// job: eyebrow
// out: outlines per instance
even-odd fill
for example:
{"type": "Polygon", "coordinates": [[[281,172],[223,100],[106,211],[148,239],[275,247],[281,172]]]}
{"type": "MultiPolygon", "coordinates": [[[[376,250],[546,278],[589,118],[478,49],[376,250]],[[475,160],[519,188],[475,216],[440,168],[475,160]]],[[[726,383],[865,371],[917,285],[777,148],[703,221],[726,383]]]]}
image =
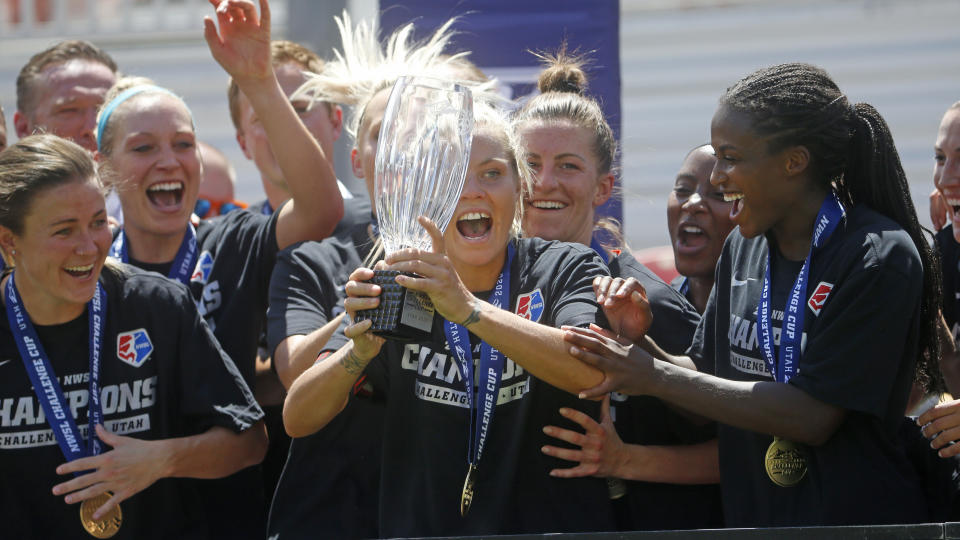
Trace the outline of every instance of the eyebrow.
{"type": "MultiPolygon", "coordinates": [[[[74,223],[80,220],[76,218],[66,218],[50,223],[48,227],[54,227],[66,224],[74,223]]],[[[92,216],[95,218],[106,213],[105,209],[101,209],[92,216]]]]}
{"type": "Polygon", "coordinates": [[[555,157],[555,159],[560,159],[568,157],[574,157],[579,159],[583,161],[587,161],[584,157],[577,154],[575,153],[570,152],[566,153],[560,154],[555,157]]]}

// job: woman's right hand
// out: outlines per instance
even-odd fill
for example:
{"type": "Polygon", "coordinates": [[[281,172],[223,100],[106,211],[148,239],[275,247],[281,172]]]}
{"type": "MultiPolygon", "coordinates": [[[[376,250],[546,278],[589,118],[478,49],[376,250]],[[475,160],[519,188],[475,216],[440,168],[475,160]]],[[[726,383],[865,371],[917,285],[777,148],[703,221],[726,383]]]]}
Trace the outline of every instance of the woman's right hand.
{"type": "Polygon", "coordinates": [[[922,433],[930,442],[933,449],[938,450],[938,455],[942,458],[948,458],[960,454],[960,431],[960,400],[953,400],[936,405],[919,416],[917,420],[918,425],[922,426],[922,433]]]}
{"type": "Polygon", "coordinates": [[[635,343],[639,342],[647,333],[653,323],[653,316],[650,304],[647,298],[645,289],[639,281],[632,277],[625,279],[617,277],[599,276],[593,280],[593,287],[597,301],[604,313],[614,333],[635,343]]]}
{"type": "Polygon", "coordinates": [[[216,9],[217,24],[208,16],[204,18],[204,36],[215,60],[239,83],[244,80],[268,80],[273,74],[270,47],[271,40],[270,29],[270,10],[267,0],[259,0],[260,13],[251,0],[208,0],[216,9]]]}
{"type": "MultiPolygon", "coordinates": [[[[353,354],[357,356],[357,360],[367,362],[378,354],[385,340],[371,332],[372,320],[365,320],[357,322],[355,316],[358,311],[375,308],[379,305],[380,299],[381,287],[368,281],[374,277],[374,271],[368,268],[360,267],[351,274],[345,288],[347,296],[344,302],[345,309],[353,322],[345,328],[344,334],[353,341],[353,354]]],[[[380,262],[378,267],[384,263],[380,262]]]]}

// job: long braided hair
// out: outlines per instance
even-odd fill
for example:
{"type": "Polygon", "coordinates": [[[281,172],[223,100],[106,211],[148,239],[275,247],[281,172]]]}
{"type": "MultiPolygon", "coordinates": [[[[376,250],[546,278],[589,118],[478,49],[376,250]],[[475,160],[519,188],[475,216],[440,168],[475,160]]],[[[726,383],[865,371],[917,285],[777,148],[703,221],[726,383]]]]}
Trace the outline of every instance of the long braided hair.
{"type": "Polygon", "coordinates": [[[888,125],[874,107],[866,103],[850,104],[824,69],[804,63],[789,63],[762,69],[742,79],[727,90],[720,100],[720,105],[750,116],[754,132],[768,139],[768,151],[772,153],[794,145],[802,145],[810,151],[810,166],[814,176],[833,188],[844,205],[863,204],[895,221],[909,234],[921,257],[924,271],[920,319],[920,358],[917,364],[916,381],[931,389],[942,388],[942,377],[939,369],[940,347],[936,331],[941,301],[941,279],[938,257],[923,233],[932,234],[919,224],[906,177],[888,125]]]}

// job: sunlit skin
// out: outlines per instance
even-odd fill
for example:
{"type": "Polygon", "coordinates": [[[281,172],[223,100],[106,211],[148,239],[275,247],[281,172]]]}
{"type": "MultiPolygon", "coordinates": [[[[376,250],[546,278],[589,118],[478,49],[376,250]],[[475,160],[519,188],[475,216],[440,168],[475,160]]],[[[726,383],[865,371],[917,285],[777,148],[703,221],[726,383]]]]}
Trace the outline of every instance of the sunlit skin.
{"type": "Polygon", "coordinates": [[[694,149],[686,158],[677,174],[674,187],[668,197],[667,210],[668,226],[676,267],[679,273],[687,277],[692,297],[696,300],[695,305],[701,313],[714,280],[714,271],[726,238],[734,226],[729,217],[732,203],[724,201],[723,192],[710,183],[710,177],[717,160],[713,155],[710,146],[694,149]]]}
{"type": "Polygon", "coordinates": [[[526,150],[526,159],[534,173],[534,186],[531,194],[525,198],[523,228],[525,235],[539,237],[544,239],[583,243],[589,245],[594,227],[596,208],[608,200],[611,194],[615,177],[608,171],[599,171],[599,159],[594,150],[594,134],[589,130],[567,121],[553,121],[548,123],[532,122],[521,127],[520,135],[526,150]]]}
{"type": "Polygon", "coordinates": [[[94,292],[111,240],[103,196],[97,183],[91,179],[77,179],[39,192],[33,199],[25,216],[22,233],[18,235],[5,227],[0,226],[0,242],[7,253],[14,254],[16,284],[26,309],[35,324],[49,325],[67,322],[81,315],[94,292]]]}
{"type": "MultiPolygon", "coordinates": [[[[272,150],[265,131],[250,102],[241,92],[238,97],[241,124],[236,136],[244,155],[255,163],[264,180],[282,191],[278,194],[268,192],[268,198],[274,199],[280,197],[279,201],[270,201],[278,204],[290,196],[280,167],[272,150]]],[[[342,125],[342,111],[337,105],[330,109],[325,103],[316,103],[311,107],[306,99],[291,102],[294,108],[307,129],[317,141],[328,159],[333,155],[334,143],[340,136],[342,125]]],[[[284,92],[289,98],[306,80],[305,70],[297,64],[287,62],[274,68],[278,80],[284,92]]]]}
{"type": "Polygon", "coordinates": [[[811,180],[808,169],[809,151],[803,146],[793,146],[774,152],[769,151],[766,139],[754,133],[747,115],[721,106],[714,115],[711,127],[711,144],[716,152],[717,162],[711,177],[711,184],[724,192],[726,200],[733,200],[729,216],[732,222],[740,227],[740,233],[748,239],[770,232],[782,255],[791,260],[804,261],[809,249],[815,219],[827,189],[811,180]]]}
{"type": "Polygon", "coordinates": [[[33,87],[33,111],[17,111],[14,116],[14,123],[18,137],[24,137],[42,130],[71,140],[92,152],[96,150],[95,134],[97,109],[101,106],[106,93],[116,80],[116,76],[106,65],[86,59],[74,59],[66,62],[50,65],[43,69],[33,87]]]}
{"type": "Polygon", "coordinates": [[[0,109],[0,151],[3,151],[7,146],[7,137],[6,120],[3,113],[2,109],[0,109]]]}
{"type": "Polygon", "coordinates": [[[946,112],[940,124],[934,149],[934,184],[947,204],[947,214],[953,226],[954,239],[960,243],[960,108],[954,108],[946,112]]]}
{"type": "Polygon", "coordinates": [[[178,250],[196,202],[201,176],[201,164],[190,113],[180,100],[166,94],[145,93],[130,98],[115,109],[111,120],[114,131],[113,145],[108,156],[97,154],[98,161],[105,166],[105,177],[116,186],[125,217],[124,229],[129,238],[130,256],[138,261],[150,263],[163,263],[172,260],[178,250]]]}

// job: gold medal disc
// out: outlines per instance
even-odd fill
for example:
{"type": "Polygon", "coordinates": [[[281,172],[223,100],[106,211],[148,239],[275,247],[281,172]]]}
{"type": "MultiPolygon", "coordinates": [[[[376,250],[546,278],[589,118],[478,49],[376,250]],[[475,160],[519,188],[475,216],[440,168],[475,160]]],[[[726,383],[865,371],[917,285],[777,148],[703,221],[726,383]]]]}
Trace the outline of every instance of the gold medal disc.
{"type": "Polygon", "coordinates": [[[791,487],[799,483],[805,475],[807,468],[806,460],[798,445],[790,441],[775,437],[773,441],[768,448],[765,458],[765,469],[771,481],[782,487],[791,487]]]}
{"type": "Polygon", "coordinates": [[[109,491],[92,498],[82,501],[80,508],[80,517],[82,525],[87,532],[94,537],[103,539],[112,537],[118,532],[122,523],[122,512],[119,505],[116,506],[102,518],[98,520],[94,520],[92,516],[97,509],[109,500],[112,495],[109,491]]]}
{"type": "Polygon", "coordinates": [[[476,465],[471,464],[468,469],[465,479],[462,492],[460,504],[460,512],[462,517],[465,517],[469,511],[474,495],[474,487],[476,476],[476,465]]]}

